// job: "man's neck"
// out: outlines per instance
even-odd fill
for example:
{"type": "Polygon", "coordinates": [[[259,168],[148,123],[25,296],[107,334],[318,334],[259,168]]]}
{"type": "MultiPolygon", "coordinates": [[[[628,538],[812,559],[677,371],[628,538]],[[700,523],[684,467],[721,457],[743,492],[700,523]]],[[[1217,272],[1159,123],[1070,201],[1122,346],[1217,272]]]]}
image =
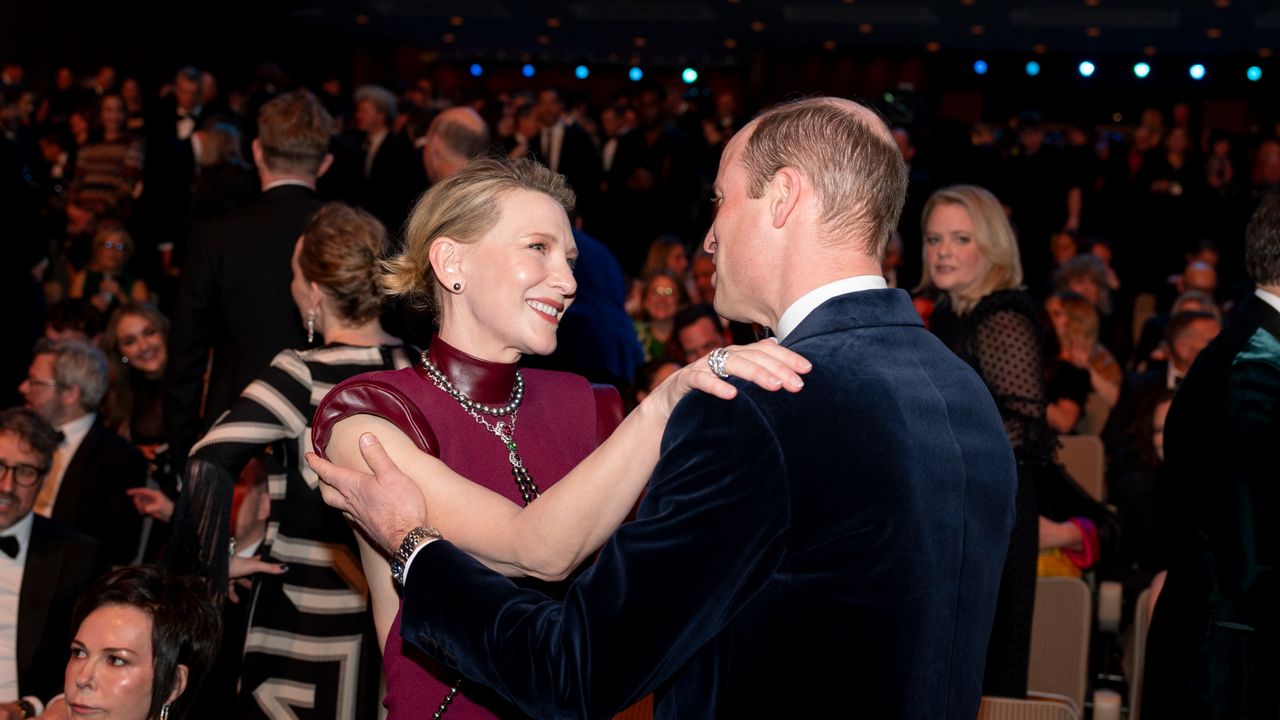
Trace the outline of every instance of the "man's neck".
{"type": "Polygon", "coordinates": [[[856,254],[846,248],[843,257],[837,257],[838,253],[820,253],[821,257],[812,258],[793,267],[806,268],[801,272],[788,273],[788,279],[783,281],[778,307],[768,309],[770,316],[767,326],[776,329],[781,315],[798,300],[813,290],[835,281],[851,277],[869,275],[882,276],[882,270],[879,262],[860,254],[856,254]]]}
{"type": "Polygon", "coordinates": [[[57,427],[63,427],[82,418],[86,417],[89,413],[83,410],[74,411],[74,414],[68,415],[64,415],[58,422],[52,423],[57,427]]]}
{"type": "Polygon", "coordinates": [[[264,190],[270,186],[277,183],[284,182],[296,183],[304,185],[312,190],[316,190],[316,179],[313,175],[297,174],[287,174],[270,172],[259,168],[259,176],[261,185],[264,190]]]}

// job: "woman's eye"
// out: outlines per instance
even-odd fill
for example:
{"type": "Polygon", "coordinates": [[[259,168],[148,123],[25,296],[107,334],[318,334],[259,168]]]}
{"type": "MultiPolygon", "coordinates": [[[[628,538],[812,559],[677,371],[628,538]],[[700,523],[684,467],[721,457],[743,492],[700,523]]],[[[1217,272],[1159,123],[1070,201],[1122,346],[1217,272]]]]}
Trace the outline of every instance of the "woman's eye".
{"type": "Polygon", "coordinates": [[[970,242],[970,238],[966,236],[957,236],[954,241],[959,244],[966,244],[970,242]]]}
{"type": "Polygon", "coordinates": [[[936,236],[926,236],[925,243],[929,245],[937,245],[940,241],[940,237],[936,236]]]}
{"type": "Polygon", "coordinates": [[[108,658],[108,662],[113,666],[117,667],[127,665],[127,661],[123,658],[115,655],[109,655],[108,658]]]}
{"type": "Polygon", "coordinates": [[[536,250],[540,252],[545,252],[547,247],[545,243],[541,242],[536,242],[529,245],[529,248],[536,250]]]}
{"type": "Polygon", "coordinates": [[[82,648],[76,647],[72,647],[70,652],[71,658],[82,658],[86,657],[86,651],[82,648]]]}

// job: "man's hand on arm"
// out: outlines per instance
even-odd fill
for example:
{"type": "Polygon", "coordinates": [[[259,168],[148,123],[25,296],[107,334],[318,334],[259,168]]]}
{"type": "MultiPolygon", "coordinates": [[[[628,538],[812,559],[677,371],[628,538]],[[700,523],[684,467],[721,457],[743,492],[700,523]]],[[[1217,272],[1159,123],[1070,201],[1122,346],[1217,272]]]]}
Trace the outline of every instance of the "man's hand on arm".
{"type": "Polygon", "coordinates": [[[414,481],[396,466],[373,434],[365,433],[360,438],[360,450],[373,475],[337,466],[310,452],[306,455],[307,462],[321,479],[321,494],[326,503],[344,513],[384,555],[390,556],[396,551],[407,534],[416,527],[427,525],[427,511],[425,499],[414,481]]]}

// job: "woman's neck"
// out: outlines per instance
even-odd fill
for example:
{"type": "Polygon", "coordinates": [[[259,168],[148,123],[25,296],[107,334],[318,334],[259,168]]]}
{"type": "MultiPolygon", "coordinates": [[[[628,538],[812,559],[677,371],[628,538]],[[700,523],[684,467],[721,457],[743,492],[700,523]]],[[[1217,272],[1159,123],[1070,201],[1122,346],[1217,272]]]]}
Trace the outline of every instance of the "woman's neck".
{"type": "Polygon", "coordinates": [[[520,360],[521,354],[515,350],[501,345],[488,333],[477,329],[479,323],[462,321],[452,317],[453,313],[446,313],[441,319],[437,334],[439,338],[449,345],[471,356],[488,362],[504,364],[514,364],[520,360]]]}
{"type": "Polygon", "coordinates": [[[323,333],[323,339],[325,344],[339,343],[348,345],[369,347],[383,345],[395,345],[400,344],[399,340],[385,331],[378,320],[374,320],[358,325],[346,325],[331,321],[333,327],[326,327],[323,333]]]}
{"type": "Polygon", "coordinates": [[[517,372],[515,363],[493,362],[471,354],[447,341],[442,335],[437,335],[432,341],[428,351],[429,360],[461,394],[471,400],[490,405],[499,405],[508,402],[512,396],[517,372]]]}

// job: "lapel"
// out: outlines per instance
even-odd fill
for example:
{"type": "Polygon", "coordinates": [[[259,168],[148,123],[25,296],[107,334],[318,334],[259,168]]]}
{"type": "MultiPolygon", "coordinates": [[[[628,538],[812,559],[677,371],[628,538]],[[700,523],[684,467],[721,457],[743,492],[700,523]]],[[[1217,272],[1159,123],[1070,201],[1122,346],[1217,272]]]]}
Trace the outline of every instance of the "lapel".
{"type": "Polygon", "coordinates": [[[1269,333],[1278,341],[1280,341],[1280,312],[1278,312],[1268,303],[1255,296],[1251,299],[1258,307],[1258,313],[1260,317],[1259,326],[1269,333]]]}
{"type": "Polygon", "coordinates": [[[923,329],[923,323],[905,291],[900,289],[874,289],[847,293],[830,299],[818,306],[790,333],[782,344],[788,348],[807,338],[834,332],[892,326],[915,326],[923,329]]]}
{"type": "Polygon", "coordinates": [[[103,433],[107,432],[100,415],[94,422],[71,459],[63,476],[57,495],[51,519],[65,526],[74,527],[80,515],[80,507],[88,490],[84,486],[84,478],[91,460],[95,457],[97,445],[101,442],[103,433]]]}
{"type": "MultiPolygon", "coordinates": [[[[51,541],[47,530],[48,521],[38,516],[34,519],[20,591],[18,611],[16,656],[20,681],[25,668],[29,667],[39,648],[50,605],[57,587],[63,561],[63,546],[51,541]]],[[[67,622],[65,618],[54,621],[67,622]]]]}

